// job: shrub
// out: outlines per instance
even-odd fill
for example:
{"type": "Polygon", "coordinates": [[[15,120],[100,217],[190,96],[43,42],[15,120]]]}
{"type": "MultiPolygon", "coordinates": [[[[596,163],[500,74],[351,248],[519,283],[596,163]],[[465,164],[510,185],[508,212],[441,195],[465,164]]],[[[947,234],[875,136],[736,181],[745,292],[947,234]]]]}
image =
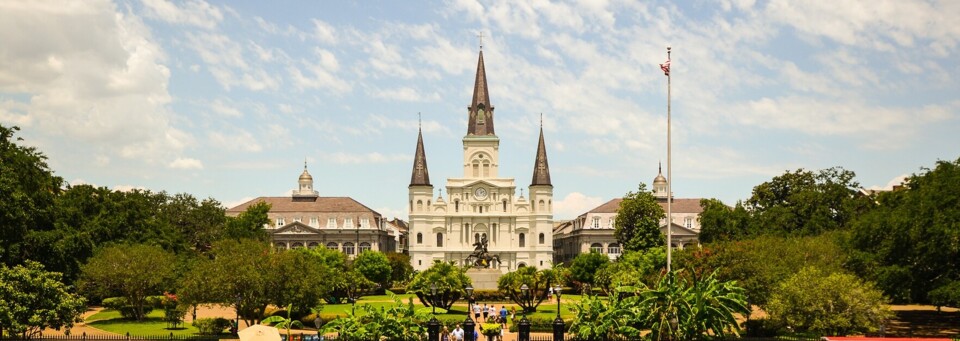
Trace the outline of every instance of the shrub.
{"type": "MultiPolygon", "coordinates": [[[[300,317],[299,321],[305,326],[310,327],[317,327],[315,323],[315,319],[320,315],[313,313],[300,317]]],[[[329,320],[323,319],[322,318],[321,326],[329,320]]]]}
{"type": "Polygon", "coordinates": [[[200,318],[195,321],[191,324],[199,330],[199,334],[206,335],[216,335],[220,334],[223,330],[232,326],[232,322],[224,318],[220,317],[221,318],[200,318]]]}
{"type": "Polygon", "coordinates": [[[780,328],[778,324],[771,320],[764,318],[759,319],[750,319],[745,322],[745,331],[744,336],[757,337],[773,337],[777,335],[780,328]]]}
{"type": "MultiPolygon", "coordinates": [[[[132,305],[125,305],[118,309],[121,315],[125,319],[137,319],[136,312],[136,306],[132,305]]],[[[145,316],[149,314],[153,309],[152,307],[148,306],[143,306],[143,315],[145,316]]]]}
{"type": "Polygon", "coordinates": [[[126,298],[122,297],[109,297],[111,298],[106,298],[102,300],[102,304],[105,308],[115,310],[120,310],[124,306],[128,305],[126,298]]]}
{"type": "Polygon", "coordinates": [[[407,290],[406,287],[393,287],[395,288],[391,288],[390,291],[397,295],[401,295],[406,294],[407,290]]]}
{"type": "Polygon", "coordinates": [[[929,292],[928,297],[932,304],[936,306],[938,311],[944,306],[960,307],[960,281],[954,281],[939,287],[929,292]]]}
{"type": "Polygon", "coordinates": [[[478,289],[473,291],[473,298],[474,302],[482,304],[485,302],[511,302],[509,298],[503,293],[498,290],[484,290],[478,289]]]}
{"type": "Polygon", "coordinates": [[[145,309],[147,305],[155,309],[163,309],[164,307],[163,303],[164,303],[165,296],[159,295],[157,296],[147,296],[143,299],[145,299],[145,309]]]}

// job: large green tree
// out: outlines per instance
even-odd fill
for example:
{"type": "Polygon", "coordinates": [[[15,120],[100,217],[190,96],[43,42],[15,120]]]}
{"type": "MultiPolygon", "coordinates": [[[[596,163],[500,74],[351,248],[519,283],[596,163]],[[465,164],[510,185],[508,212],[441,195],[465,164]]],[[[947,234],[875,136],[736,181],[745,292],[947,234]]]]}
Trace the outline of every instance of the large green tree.
{"type": "Polygon", "coordinates": [[[615,221],[615,234],[616,238],[624,250],[636,251],[665,245],[664,237],[660,229],[660,220],[665,217],[665,213],[654,197],[647,189],[645,184],[641,183],[637,192],[629,192],[622,200],[615,221]]]}
{"type": "Polygon", "coordinates": [[[738,241],[718,242],[705,246],[701,249],[687,249],[677,253],[674,259],[676,267],[699,273],[707,273],[716,270],[721,280],[735,280],[746,289],[749,300],[753,304],[763,305],[767,302],[772,292],[782,280],[797,272],[807,266],[814,266],[829,272],[841,271],[847,259],[840,243],[842,233],[834,232],[817,236],[803,237],[758,236],[752,239],[738,241]]]}
{"type": "Polygon", "coordinates": [[[391,278],[393,285],[404,284],[411,279],[414,272],[409,255],[396,252],[388,252],[386,255],[390,263],[392,269],[391,278]]]}
{"type": "Polygon", "coordinates": [[[272,206],[262,200],[247,207],[246,210],[235,217],[227,217],[224,234],[227,238],[244,239],[255,239],[263,241],[267,241],[269,238],[264,226],[270,223],[268,213],[272,206]]]}
{"type": "Polygon", "coordinates": [[[592,285],[596,284],[594,279],[596,274],[601,271],[610,264],[609,256],[596,252],[590,252],[581,254],[574,258],[569,268],[569,278],[575,285],[580,286],[585,284],[592,285]]]}
{"type": "Polygon", "coordinates": [[[501,276],[498,280],[498,290],[509,297],[525,311],[530,313],[535,312],[537,308],[547,297],[549,289],[555,284],[561,282],[560,274],[562,271],[559,266],[549,269],[538,270],[533,266],[525,266],[501,276]],[[525,294],[521,289],[524,284],[528,289],[525,294]]]}
{"type": "Polygon", "coordinates": [[[20,145],[22,138],[15,137],[18,127],[7,127],[0,125],[0,241],[0,263],[10,265],[20,264],[29,257],[27,253],[35,244],[24,243],[25,239],[32,231],[43,231],[51,229],[53,224],[53,216],[52,211],[55,198],[61,190],[63,179],[54,175],[47,165],[45,156],[35,148],[20,145]]]}
{"type": "Polygon", "coordinates": [[[250,326],[262,318],[265,308],[273,302],[270,290],[275,288],[272,285],[278,275],[271,260],[272,247],[267,243],[250,239],[226,239],[215,243],[210,251],[211,259],[202,259],[194,264],[188,275],[184,276],[177,295],[187,304],[203,303],[217,303],[234,307],[250,326]]]}
{"type": "Polygon", "coordinates": [[[389,290],[392,271],[388,258],[381,252],[369,250],[361,252],[354,261],[352,266],[368,280],[377,284],[384,290],[389,290]]]}
{"type": "Polygon", "coordinates": [[[765,308],[771,319],[784,326],[790,326],[799,331],[807,331],[827,335],[846,335],[850,333],[875,332],[882,323],[893,316],[888,306],[888,299],[869,282],[865,282],[853,275],[842,273],[825,273],[814,267],[806,267],[786,279],[776,290],[765,308]]]}
{"type": "Polygon", "coordinates": [[[440,308],[449,310],[456,301],[465,293],[464,289],[472,283],[470,278],[466,276],[465,269],[457,266],[450,262],[446,262],[437,260],[430,267],[414,276],[407,288],[407,291],[415,293],[421,303],[428,307],[434,305],[440,308]],[[437,293],[436,297],[432,297],[431,286],[435,284],[437,288],[437,293]]]}
{"type": "Polygon", "coordinates": [[[698,238],[700,242],[705,244],[717,241],[734,240],[741,239],[754,233],[750,229],[750,215],[739,200],[733,209],[717,199],[701,199],[700,204],[703,210],[699,215],[699,219],[701,228],[698,238]]]}
{"type": "Polygon", "coordinates": [[[868,207],[868,201],[861,196],[856,195],[859,185],[854,179],[855,173],[839,167],[834,167],[815,172],[801,169],[791,172],[787,172],[755,187],[750,198],[746,202],[746,209],[751,212],[751,230],[768,234],[791,235],[814,235],[827,231],[843,228],[855,215],[868,207]]]}
{"type": "Polygon", "coordinates": [[[652,248],[640,251],[628,251],[624,253],[615,261],[599,270],[595,275],[595,285],[608,294],[613,294],[619,287],[630,287],[651,286],[657,282],[661,273],[666,268],[666,252],[664,248],[652,248]]]}
{"type": "Polygon", "coordinates": [[[73,323],[80,321],[80,316],[86,309],[85,299],[69,291],[67,286],[62,282],[60,273],[45,271],[41,264],[27,260],[24,265],[18,265],[11,268],[0,264],[0,338],[5,334],[21,339],[29,339],[40,334],[43,329],[48,328],[60,329],[73,327],[73,323]]]}
{"type": "Polygon", "coordinates": [[[960,159],[953,161],[939,161],[933,169],[926,169],[909,177],[903,189],[881,194],[868,198],[874,202],[875,208],[858,217],[852,224],[852,233],[849,246],[851,250],[850,268],[861,276],[876,282],[881,289],[896,302],[928,302],[928,293],[934,289],[960,280],[960,200],[960,159]]]}
{"type": "Polygon", "coordinates": [[[100,298],[105,297],[118,296],[125,297],[134,308],[134,317],[138,320],[145,318],[144,311],[147,296],[158,295],[173,288],[174,272],[176,259],[173,254],[155,246],[137,244],[135,245],[117,245],[104,248],[97,252],[82,268],[79,286],[81,290],[91,296],[100,298]]]}

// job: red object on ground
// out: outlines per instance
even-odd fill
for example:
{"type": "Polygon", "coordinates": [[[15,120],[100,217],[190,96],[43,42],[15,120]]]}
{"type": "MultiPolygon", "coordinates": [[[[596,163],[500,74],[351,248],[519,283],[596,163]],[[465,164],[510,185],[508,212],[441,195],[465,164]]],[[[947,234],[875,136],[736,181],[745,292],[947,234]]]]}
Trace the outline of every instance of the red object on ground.
{"type": "Polygon", "coordinates": [[[824,336],[821,340],[830,341],[882,341],[948,341],[952,339],[946,338],[923,339],[900,337],[874,337],[852,336],[824,336]]]}

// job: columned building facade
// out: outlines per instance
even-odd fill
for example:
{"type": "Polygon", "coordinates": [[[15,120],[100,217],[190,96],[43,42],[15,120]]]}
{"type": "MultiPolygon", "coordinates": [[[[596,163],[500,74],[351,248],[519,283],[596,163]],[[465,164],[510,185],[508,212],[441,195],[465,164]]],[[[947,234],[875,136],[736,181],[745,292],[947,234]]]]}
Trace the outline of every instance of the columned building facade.
{"type": "Polygon", "coordinates": [[[441,194],[435,197],[435,189],[430,180],[421,131],[418,137],[409,190],[409,251],[414,270],[424,270],[437,260],[464,264],[464,260],[475,251],[475,244],[484,238],[488,240],[488,252],[499,256],[500,263],[491,265],[505,273],[523,266],[551,267],[553,249],[552,240],[552,209],[553,187],[551,182],[542,126],[537,151],[534,157],[533,177],[527,192],[528,198],[524,196],[522,187],[518,188],[513,178],[501,177],[499,173],[499,152],[500,140],[494,129],[494,107],[490,102],[482,50],[479,55],[472,101],[468,109],[467,132],[463,139],[463,176],[448,178],[445,188],[446,198],[441,194]]]}
{"type": "Polygon", "coordinates": [[[386,228],[386,220],[378,213],[350,197],[322,197],[313,188],[313,179],[304,164],[304,169],[298,180],[298,189],[292,191],[291,196],[283,197],[259,197],[227,210],[226,215],[235,217],[244,212],[249,207],[259,202],[264,202],[272,206],[268,214],[270,222],[264,226],[276,248],[286,249],[302,247],[312,248],[321,247],[341,251],[351,258],[365,250],[374,250],[384,252],[393,252],[397,250],[397,241],[405,237],[400,235],[403,231],[386,228]]]}

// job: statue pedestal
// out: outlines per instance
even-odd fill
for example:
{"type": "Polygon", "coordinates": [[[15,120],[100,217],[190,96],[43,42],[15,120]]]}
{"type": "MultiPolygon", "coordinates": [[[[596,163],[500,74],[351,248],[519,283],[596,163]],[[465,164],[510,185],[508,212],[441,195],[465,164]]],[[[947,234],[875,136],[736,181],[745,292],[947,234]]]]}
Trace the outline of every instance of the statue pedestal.
{"type": "Polygon", "coordinates": [[[466,271],[466,275],[471,279],[473,288],[477,290],[497,290],[497,282],[500,276],[502,275],[501,270],[497,269],[481,268],[471,268],[466,271]]]}

